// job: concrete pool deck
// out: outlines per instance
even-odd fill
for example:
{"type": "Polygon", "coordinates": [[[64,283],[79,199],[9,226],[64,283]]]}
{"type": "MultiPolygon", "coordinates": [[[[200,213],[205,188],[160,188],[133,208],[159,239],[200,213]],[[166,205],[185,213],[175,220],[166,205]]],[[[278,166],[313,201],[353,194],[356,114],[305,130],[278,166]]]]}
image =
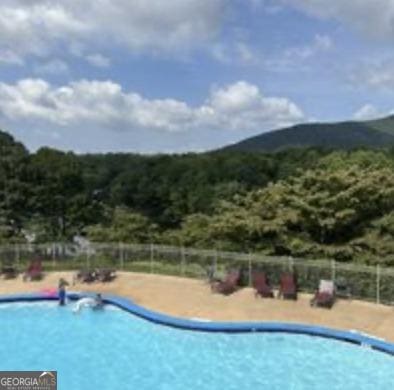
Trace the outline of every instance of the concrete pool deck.
{"type": "MultiPolygon", "coordinates": [[[[267,299],[255,298],[252,288],[243,288],[228,297],[212,293],[208,284],[205,281],[168,276],[122,272],[118,272],[118,277],[113,281],[108,283],[76,284],[69,287],[69,291],[95,291],[123,296],[146,308],[178,317],[206,319],[221,321],[268,321],[291,322],[324,326],[336,329],[364,332],[394,342],[394,308],[392,307],[354,300],[338,300],[331,310],[309,307],[310,294],[299,294],[299,301],[285,301],[277,299],[267,299]]],[[[0,279],[0,295],[31,292],[37,292],[43,289],[56,287],[59,278],[63,277],[71,283],[74,273],[70,272],[47,273],[42,281],[34,282],[23,282],[21,275],[16,279],[6,280],[0,279]]]]}

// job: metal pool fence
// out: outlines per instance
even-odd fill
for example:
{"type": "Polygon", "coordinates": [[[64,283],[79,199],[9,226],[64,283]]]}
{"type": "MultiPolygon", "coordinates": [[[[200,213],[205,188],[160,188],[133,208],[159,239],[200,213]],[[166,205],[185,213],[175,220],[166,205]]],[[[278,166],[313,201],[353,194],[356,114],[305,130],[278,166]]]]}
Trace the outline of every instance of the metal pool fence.
{"type": "Polygon", "coordinates": [[[219,277],[225,275],[228,270],[236,268],[241,269],[241,283],[246,286],[251,284],[253,270],[264,270],[273,286],[278,286],[281,273],[289,271],[295,273],[300,291],[312,292],[316,290],[320,279],[332,279],[352,297],[387,304],[394,304],[394,268],[359,265],[339,262],[332,260],[313,260],[288,257],[271,257],[260,254],[228,252],[177,247],[149,244],[91,244],[83,246],[65,243],[52,243],[39,245],[17,245],[0,247],[0,258],[3,263],[12,263],[22,271],[33,258],[38,256],[42,259],[45,270],[66,270],[89,269],[104,267],[116,268],[117,270],[175,275],[197,278],[207,278],[213,274],[219,277]]]}

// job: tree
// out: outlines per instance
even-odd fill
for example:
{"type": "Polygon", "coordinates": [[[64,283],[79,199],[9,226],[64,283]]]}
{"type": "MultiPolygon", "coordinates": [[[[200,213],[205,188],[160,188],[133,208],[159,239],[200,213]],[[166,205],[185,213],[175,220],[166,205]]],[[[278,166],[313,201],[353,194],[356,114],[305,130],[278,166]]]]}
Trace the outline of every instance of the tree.
{"type": "MultiPolygon", "coordinates": [[[[271,254],[301,256],[324,256],[344,260],[352,259],[361,252],[353,241],[362,236],[372,227],[375,220],[394,211],[394,174],[391,169],[374,167],[361,169],[355,165],[348,167],[339,166],[336,170],[328,168],[307,171],[298,177],[292,177],[257,191],[253,191],[244,197],[235,198],[233,202],[223,202],[212,217],[206,217],[204,231],[210,236],[203,239],[207,241],[225,242],[227,247],[243,250],[259,250],[271,254]]],[[[387,217],[374,226],[390,232],[392,219],[387,217]]],[[[194,237],[186,232],[191,229],[187,223],[184,227],[187,237],[194,237]]],[[[196,243],[202,239],[195,232],[196,243]]]]}
{"type": "Polygon", "coordinates": [[[31,210],[45,219],[54,239],[64,239],[70,237],[69,226],[70,212],[73,208],[73,204],[84,190],[81,167],[76,156],[71,153],[65,153],[47,148],[43,148],[30,158],[30,182],[33,189],[29,204],[31,210]]]}
{"type": "Polygon", "coordinates": [[[108,224],[100,224],[92,225],[86,228],[86,232],[89,239],[93,241],[108,242],[139,243],[145,243],[154,242],[157,229],[155,225],[150,222],[148,218],[125,208],[118,207],[114,211],[111,219],[108,224]]]}

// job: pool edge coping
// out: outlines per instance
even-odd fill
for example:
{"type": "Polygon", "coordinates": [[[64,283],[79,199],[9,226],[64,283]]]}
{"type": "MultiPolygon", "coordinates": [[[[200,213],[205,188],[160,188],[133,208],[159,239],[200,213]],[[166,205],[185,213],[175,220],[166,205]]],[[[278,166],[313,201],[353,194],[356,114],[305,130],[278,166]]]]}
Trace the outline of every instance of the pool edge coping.
{"type": "MultiPolygon", "coordinates": [[[[295,323],[277,322],[237,322],[202,320],[183,318],[168,315],[148,309],[135,303],[130,299],[121,297],[116,295],[103,294],[103,299],[104,303],[113,305],[136,316],[157,324],[190,331],[233,333],[244,333],[257,332],[301,334],[318,337],[333,339],[354,344],[365,347],[394,356],[394,344],[383,339],[356,331],[339,330],[322,326],[295,323]]],[[[27,294],[0,295],[0,304],[5,303],[49,301],[59,300],[57,294],[32,293],[27,294]]],[[[77,300],[83,297],[95,295],[93,293],[83,292],[71,292],[66,295],[71,300],[77,300]]]]}

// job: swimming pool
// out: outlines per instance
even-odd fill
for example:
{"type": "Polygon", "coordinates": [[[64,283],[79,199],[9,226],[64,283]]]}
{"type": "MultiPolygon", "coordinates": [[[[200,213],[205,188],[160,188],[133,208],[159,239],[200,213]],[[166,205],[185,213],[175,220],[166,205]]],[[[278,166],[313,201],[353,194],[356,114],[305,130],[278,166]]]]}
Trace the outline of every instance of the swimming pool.
{"type": "Polygon", "coordinates": [[[312,336],[277,333],[212,333],[181,330],[152,323],[109,305],[103,312],[83,311],[79,316],[72,313],[72,304],[62,309],[53,302],[32,303],[0,303],[0,370],[58,370],[59,390],[160,389],[182,390],[189,389],[267,389],[272,390],[333,389],[390,389],[394,387],[394,357],[386,354],[344,342],[312,336]]]}

